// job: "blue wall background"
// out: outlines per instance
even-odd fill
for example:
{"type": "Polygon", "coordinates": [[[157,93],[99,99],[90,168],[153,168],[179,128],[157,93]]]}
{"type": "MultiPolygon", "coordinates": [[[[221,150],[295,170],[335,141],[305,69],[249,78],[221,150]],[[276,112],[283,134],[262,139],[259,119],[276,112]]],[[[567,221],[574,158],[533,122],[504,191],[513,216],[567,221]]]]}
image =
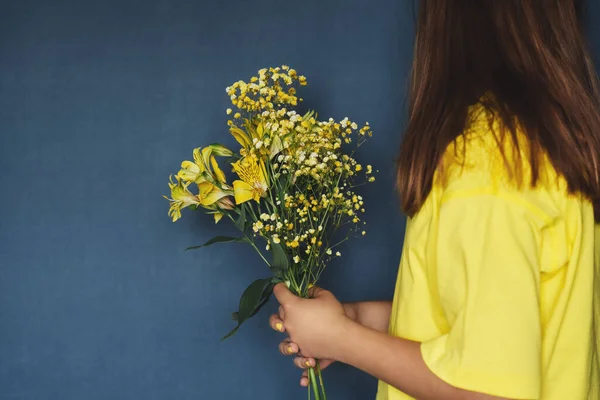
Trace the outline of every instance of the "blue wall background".
{"type": "MultiPolygon", "coordinates": [[[[368,206],[369,235],[345,249],[343,258],[331,267],[323,283],[343,300],[391,298],[404,228],[393,189],[393,162],[402,126],[406,77],[410,62],[414,27],[412,0],[307,0],[297,3],[268,0],[191,1],[137,0],[106,1],[22,0],[0,3],[0,399],[57,400],[136,399],[304,399],[307,393],[297,385],[300,372],[275,349],[281,337],[267,326],[267,316],[277,308],[272,303],[227,343],[218,339],[233,326],[230,317],[246,284],[267,272],[250,250],[234,245],[208,248],[196,253],[182,250],[226,231],[225,226],[214,226],[209,218],[195,213],[173,225],[167,216],[167,179],[195,147],[216,141],[232,144],[225,128],[226,86],[238,79],[246,79],[260,68],[288,63],[308,77],[310,85],[302,91],[306,106],[318,109],[321,115],[371,122],[376,135],[357,157],[380,170],[378,182],[363,193],[368,206]]],[[[346,366],[336,364],[325,373],[331,399],[373,399],[376,380],[346,366]]],[[[598,48],[598,29],[592,25],[592,35],[598,48]]],[[[599,16],[596,1],[589,14],[599,16]]]]}

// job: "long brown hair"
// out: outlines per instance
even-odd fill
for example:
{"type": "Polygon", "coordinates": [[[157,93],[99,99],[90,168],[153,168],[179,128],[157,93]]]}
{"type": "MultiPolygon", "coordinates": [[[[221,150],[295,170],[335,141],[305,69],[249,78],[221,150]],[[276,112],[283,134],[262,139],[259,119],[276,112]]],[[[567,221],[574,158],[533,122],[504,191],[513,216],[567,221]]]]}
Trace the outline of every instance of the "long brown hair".
{"type": "Polygon", "coordinates": [[[409,100],[409,122],[398,157],[397,184],[404,212],[411,217],[420,209],[431,189],[434,174],[446,149],[466,128],[468,107],[477,102],[487,93],[492,93],[494,101],[486,106],[494,109],[517,147],[515,119],[526,134],[531,168],[531,185],[537,185],[541,157],[546,154],[556,170],[568,183],[569,191],[587,196],[594,205],[596,220],[600,217],[600,94],[598,81],[585,40],[581,18],[583,2],[574,0],[421,0],[417,20],[417,28],[409,100]]]}

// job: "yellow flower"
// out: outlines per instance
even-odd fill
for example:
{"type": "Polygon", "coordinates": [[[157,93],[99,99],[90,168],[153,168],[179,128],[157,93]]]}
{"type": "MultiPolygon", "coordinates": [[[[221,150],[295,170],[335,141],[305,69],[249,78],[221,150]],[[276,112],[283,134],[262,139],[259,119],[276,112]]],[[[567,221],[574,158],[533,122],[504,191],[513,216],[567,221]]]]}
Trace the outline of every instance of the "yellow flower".
{"type": "Polygon", "coordinates": [[[260,198],[266,196],[266,192],[268,188],[268,183],[264,172],[265,168],[262,161],[258,162],[254,157],[245,157],[232,164],[234,171],[239,177],[240,179],[233,182],[233,188],[236,204],[240,204],[253,199],[258,202],[260,198]]]}
{"type": "Polygon", "coordinates": [[[221,189],[209,182],[203,182],[198,184],[199,194],[198,193],[199,204],[203,206],[211,206],[224,197],[228,196],[230,193],[221,189]]]}
{"type": "Polygon", "coordinates": [[[192,205],[196,205],[200,204],[199,198],[189,191],[188,187],[190,183],[183,182],[179,176],[175,176],[176,182],[172,182],[172,178],[170,175],[169,181],[169,185],[171,192],[171,198],[164,196],[170,203],[168,214],[172,219],[173,223],[174,222],[181,218],[181,210],[192,205]]]}
{"type": "Polygon", "coordinates": [[[253,228],[252,226],[254,232],[258,232],[263,229],[264,226],[262,222],[260,221],[258,221],[253,224],[253,228]]]}
{"type": "Polygon", "coordinates": [[[251,147],[252,143],[252,141],[248,134],[241,129],[235,126],[231,126],[230,128],[230,132],[234,138],[238,141],[243,148],[247,148],[251,147]]]}
{"type": "Polygon", "coordinates": [[[168,214],[174,222],[181,218],[181,210],[190,206],[200,206],[212,210],[216,210],[214,214],[215,222],[218,222],[224,215],[217,210],[223,209],[232,209],[232,203],[227,197],[232,195],[231,190],[226,189],[222,189],[209,182],[202,182],[197,185],[199,190],[198,195],[194,195],[187,187],[192,183],[183,181],[179,176],[175,176],[176,182],[173,182],[171,176],[169,186],[171,190],[171,198],[164,197],[171,202],[168,214]]]}
{"type": "Polygon", "coordinates": [[[202,174],[206,169],[200,152],[201,148],[196,148],[193,152],[194,161],[183,161],[181,165],[181,169],[176,176],[187,182],[194,182],[198,183],[205,180],[202,174]]]}
{"type": "Polygon", "coordinates": [[[183,161],[181,165],[181,169],[176,176],[187,182],[194,182],[198,184],[207,181],[211,181],[212,183],[225,184],[225,175],[219,167],[214,155],[221,156],[231,156],[233,153],[228,149],[220,145],[214,144],[201,149],[201,148],[194,149],[193,154],[194,161],[183,161]]]}

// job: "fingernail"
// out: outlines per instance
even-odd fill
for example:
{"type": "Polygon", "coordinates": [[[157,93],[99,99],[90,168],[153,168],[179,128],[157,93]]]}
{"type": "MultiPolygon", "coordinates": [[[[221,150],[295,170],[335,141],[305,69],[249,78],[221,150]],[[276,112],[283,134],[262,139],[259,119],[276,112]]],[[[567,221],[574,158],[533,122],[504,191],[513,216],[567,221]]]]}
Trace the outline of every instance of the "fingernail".
{"type": "Polygon", "coordinates": [[[292,346],[288,346],[287,351],[289,354],[293,354],[294,352],[293,348],[292,346]]]}
{"type": "Polygon", "coordinates": [[[311,367],[311,364],[309,360],[306,360],[305,362],[305,366],[307,367],[311,367]]]}
{"type": "Polygon", "coordinates": [[[283,331],[283,327],[282,323],[278,322],[279,323],[276,323],[275,327],[278,331],[282,332],[283,331]]]}

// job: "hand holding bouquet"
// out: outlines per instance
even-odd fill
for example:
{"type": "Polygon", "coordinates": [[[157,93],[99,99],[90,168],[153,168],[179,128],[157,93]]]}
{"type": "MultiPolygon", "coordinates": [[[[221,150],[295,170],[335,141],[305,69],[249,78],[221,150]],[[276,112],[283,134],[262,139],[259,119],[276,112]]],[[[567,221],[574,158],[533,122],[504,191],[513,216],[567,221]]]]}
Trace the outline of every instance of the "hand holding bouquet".
{"type": "MultiPolygon", "coordinates": [[[[246,320],[256,314],[268,300],[275,284],[283,281],[296,296],[307,297],[311,287],[316,284],[328,263],[335,257],[341,256],[338,246],[354,235],[365,235],[362,217],[364,210],[363,198],[354,191],[356,187],[374,181],[372,166],[359,164],[353,157],[355,150],[373,134],[368,123],[361,127],[348,119],[320,121],[314,111],[301,115],[293,109],[303,100],[296,96],[296,88],[307,84],[306,79],[288,66],[262,69],[249,82],[239,81],[226,89],[235,110],[227,109],[227,114],[234,117],[228,121],[229,131],[241,147],[235,152],[217,143],[193,150],[193,161],[183,161],[180,170],[169,182],[171,193],[169,214],[175,222],[184,208],[201,209],[213,215],[216,223],[224,217],[230,220],[241,233],[238,237],[216,236],[197,248],[221,242],[242,242],[250,245],[270,269],[270,276],[254,281],[242,294],[238,310],[232,315],[238,325],[223,338],[232,336],[246,320]],[[230,180],[220,167],[227,164],[232,167],[230,180]]],[[[318,365],[309,371],[312,392],[317,400],[326,398],[318,365]]]]}

